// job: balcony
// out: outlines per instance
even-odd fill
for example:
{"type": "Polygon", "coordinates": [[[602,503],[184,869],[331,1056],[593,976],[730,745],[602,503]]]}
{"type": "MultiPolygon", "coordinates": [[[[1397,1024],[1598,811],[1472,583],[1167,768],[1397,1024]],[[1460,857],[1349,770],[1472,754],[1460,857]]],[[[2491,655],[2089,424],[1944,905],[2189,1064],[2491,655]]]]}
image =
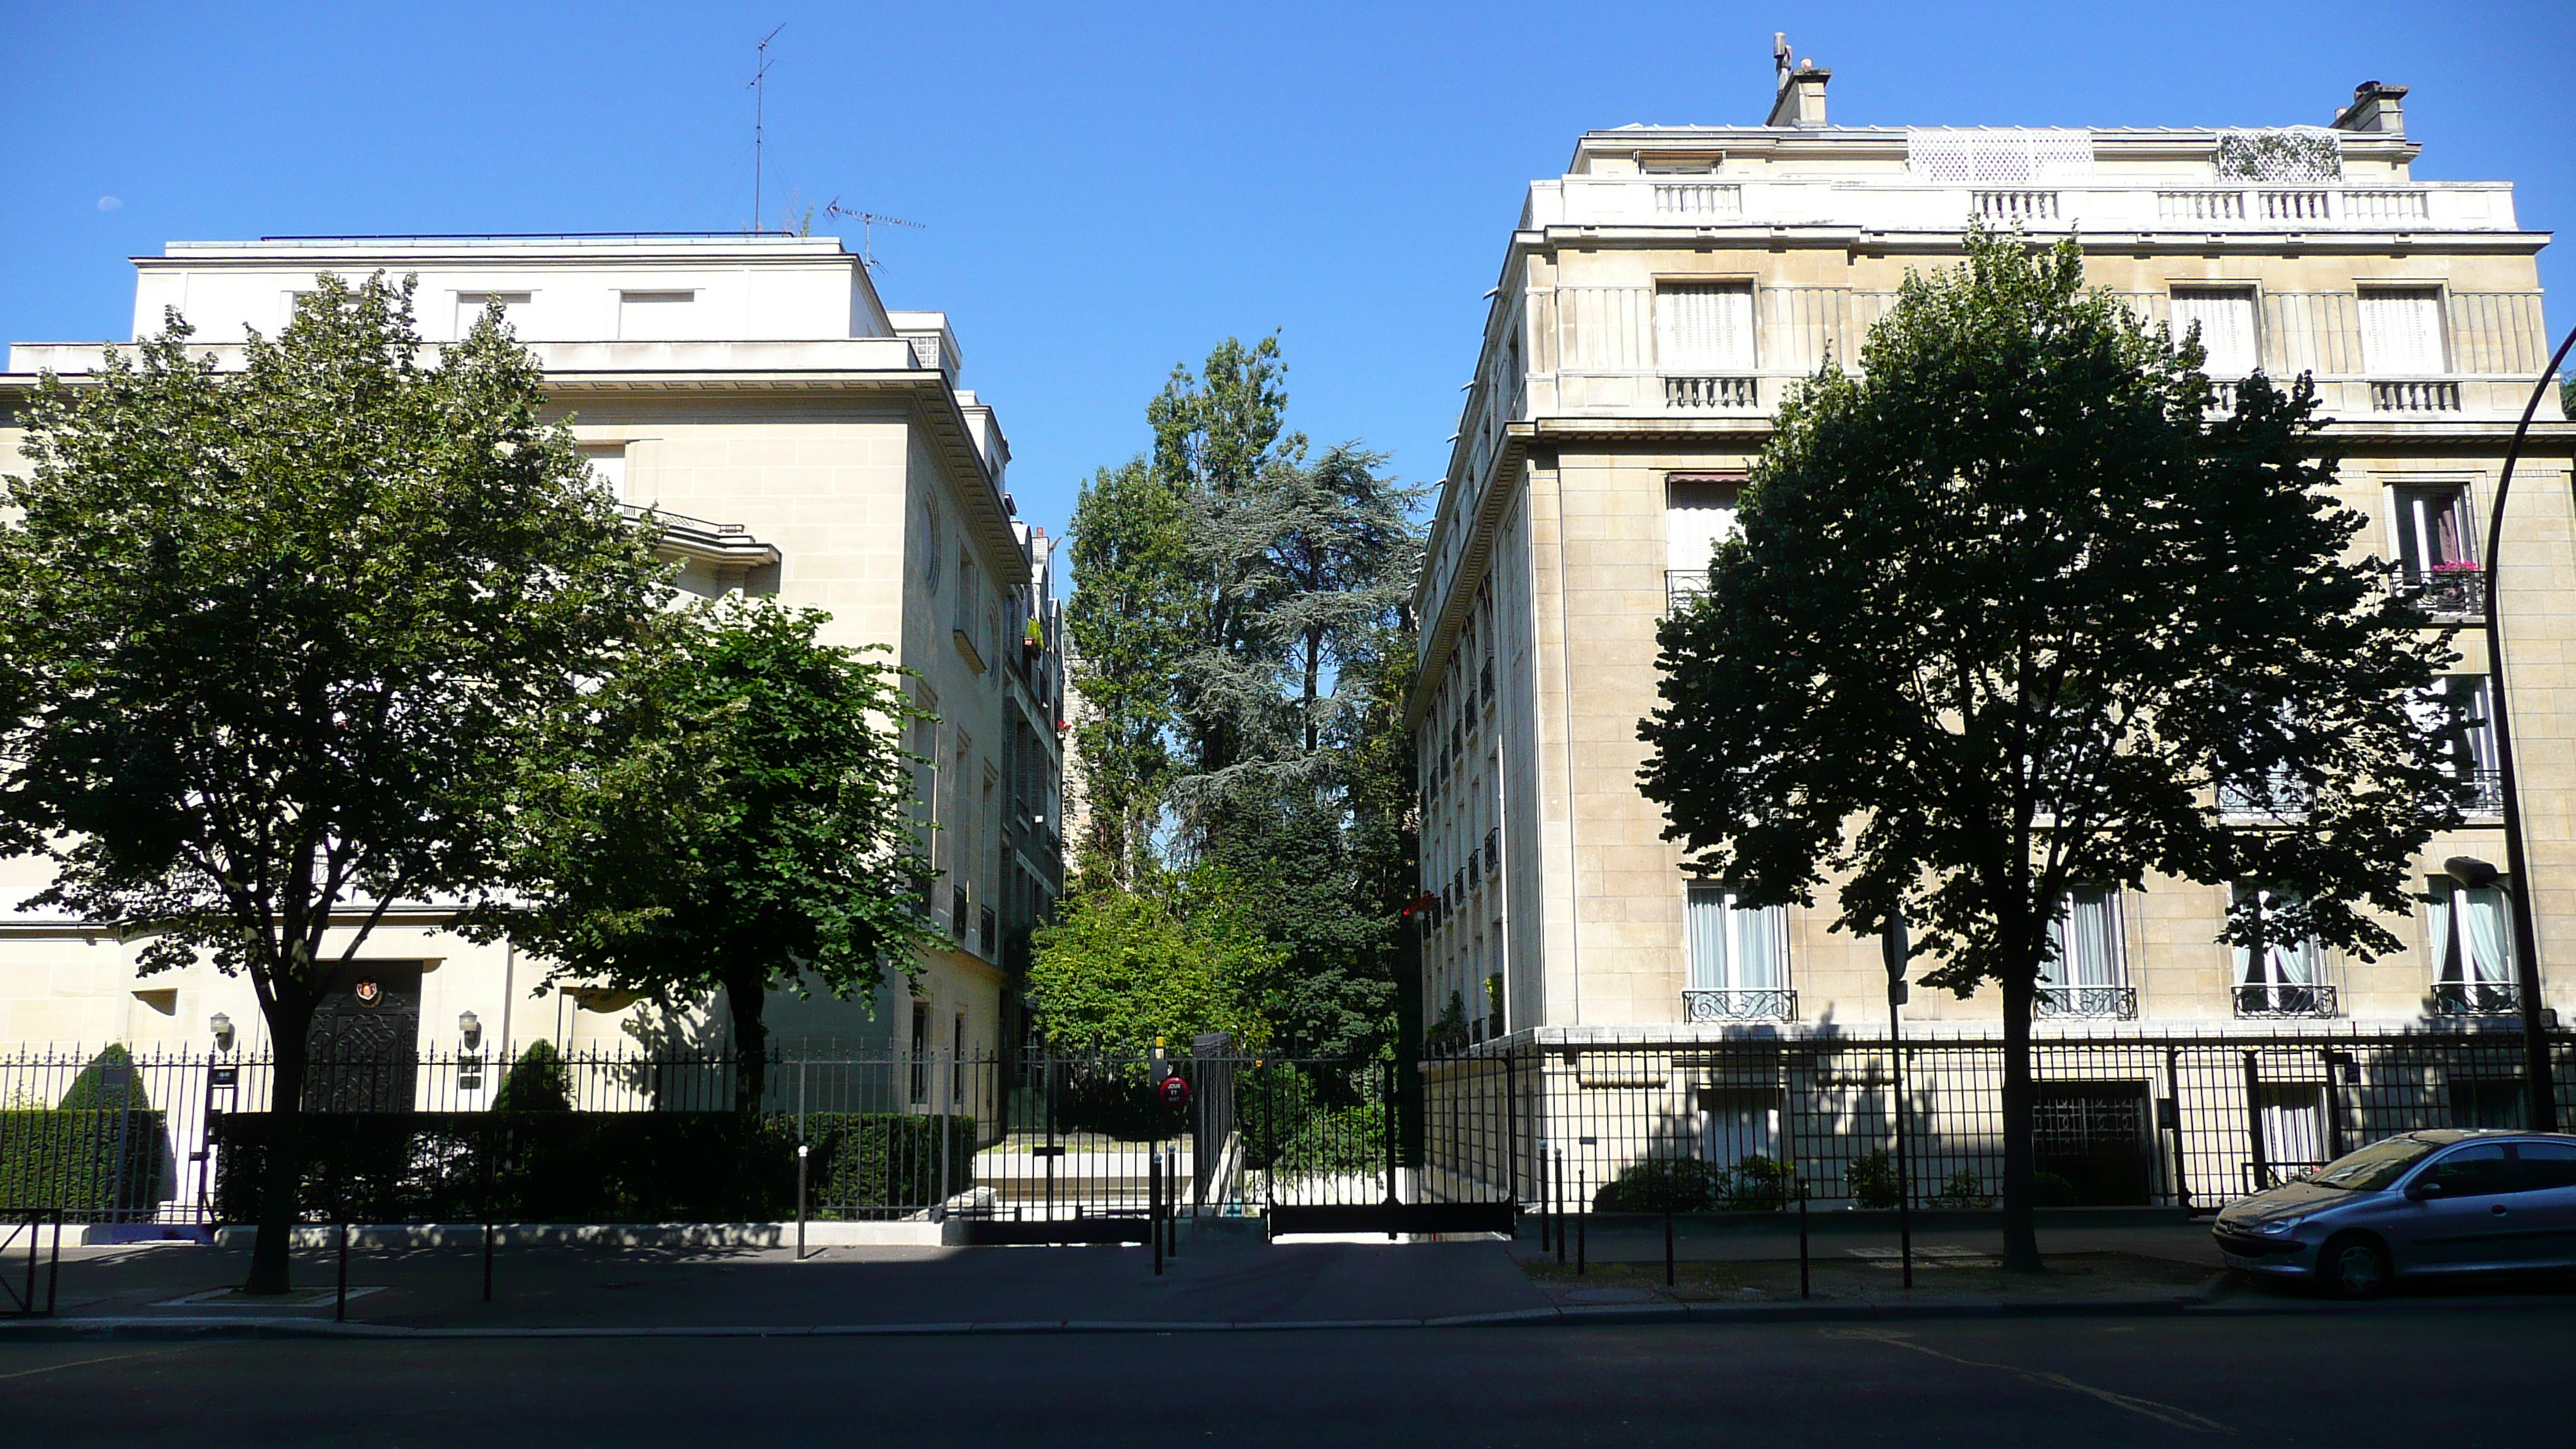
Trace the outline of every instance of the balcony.
{"type": "Polygon", "coordinates": [[[2462,388],[2459,381],[2446,379],[2414,379],[2410,380],[2371,380],[2368,385],[2371,412],[2404,415],[2453,414],[2463,412],[2462,388]]]}
{"type": "Polygon", "coordinates": [[[2436,563],[2428,570],[2415,573],[2402,564],[2391,566],[2390,589],[2401,597],[2411,597],[2436,619],[2452,621],[2483,621],[2486,599],[2487,578],[2484,568],[2471,562],[2436,563]]]}
{"type": "Polygon", "coordinates": [[[1491,828],[1486,832],[1483,843],[1483,859],[1488,874],[1499,874],[1502,863],[1500,830],[1498,826],[1491,828]]]}
{"type": "Polygon", "coordinates": [[[1759,389],[1756,377],[1744,375],[1664,375],[1662,381],[1666,409],[1682,411],[1754,412],[1759,408],[1759,389]]]}
{"type": "Polygon", "coordinates": [[[2477,817],[2493,817],[2502,815],[2502,775],[2500,770],[2492,768],[2475,768],[2458,772],[2458,801],[2464,814],[2477,817]]]}
{"type": "Polygon", "coordinates": [[[2035,223],[2055,223],[2060,217],[2060,196],[2056,190],[1983,190],[1972,193],[1972,209],[1979,219],[2008,225],[2028,226],[2035,223]]]}
{"type": "Polygon", "coordinates": [[[1705,592],[1709,578],[1708,570],[1667,570],[1664,575],[1667,598],[1667,616],[1680,613],[1692,599],[1705,592]]]}
{"type": "Polygon", "coordinates": [[[1683,992],[1684,1020],[1691,1023],[1784,1022],[1797,1020],[1797,991],[1785,988],[1753,988],[1749,989],[1687,989],[1683,992]]]}
{"type": "Polygon", "coordinates": [[[2134,1020],[2138,1014],[2136,988],[2126,985],[2067,985],[2043,984],[2037,988],[2033,1011],[2034,1019],[2101,1019],[2134,1020]]]}
{"type": "Polygon", "coordinates": [[[2233,988],[2235,1015],[2241,1019],[2278,1019],[2331,1018],[2339,1015],[2336,987],[2322,984],[2241,984],[2233,988]]]}
{"type": "Polygon", "coordinates": [[[2445,1017],[2492,1017],[2517,1015],[2519,1011],[2519,993],[2516,983],[2500,982],[2441,981],[2433,984],[2431,998],[2434,1014],[2445,1017]]]}

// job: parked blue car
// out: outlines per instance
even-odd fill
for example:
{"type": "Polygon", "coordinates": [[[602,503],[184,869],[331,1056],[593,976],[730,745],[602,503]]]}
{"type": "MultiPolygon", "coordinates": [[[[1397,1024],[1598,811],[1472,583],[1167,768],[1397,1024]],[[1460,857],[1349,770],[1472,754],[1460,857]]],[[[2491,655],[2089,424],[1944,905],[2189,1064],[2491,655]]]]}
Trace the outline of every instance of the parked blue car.
{"type": "Polygon", "coordinates": [[[2312,1278],[2343,1297],[2377,1297],[2400,1275],[2576,1268],[2576,1136],[2505,1131],[2426,1130],[2371,1143],[2300,1179],[2239,1200],[2220,1211],[2213,1235],[2231,1267],[2265,1275],[2312,1278]]]}

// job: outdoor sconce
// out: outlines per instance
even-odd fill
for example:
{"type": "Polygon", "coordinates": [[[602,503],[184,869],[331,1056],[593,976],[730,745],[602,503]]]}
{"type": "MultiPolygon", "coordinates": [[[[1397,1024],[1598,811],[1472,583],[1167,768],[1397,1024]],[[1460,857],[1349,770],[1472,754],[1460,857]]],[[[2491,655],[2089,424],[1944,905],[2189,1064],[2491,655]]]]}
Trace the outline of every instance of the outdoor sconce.
{"type": "Polygon", "coordinates": [[[469,1051],[479,1049],[482,1032],[480,1020],[475,1012],[468,1010],[460,1014],[458,1021],[460,1032],[464,1046],[469,1051]]]}
{"type": "Polygon", "coordinates": [[[209,1025],[217,1050],[228,1054],[233,1050],[236,1038],[235,1027],[228,1014],[217,1012],[210,1017],[209,1025]]]}

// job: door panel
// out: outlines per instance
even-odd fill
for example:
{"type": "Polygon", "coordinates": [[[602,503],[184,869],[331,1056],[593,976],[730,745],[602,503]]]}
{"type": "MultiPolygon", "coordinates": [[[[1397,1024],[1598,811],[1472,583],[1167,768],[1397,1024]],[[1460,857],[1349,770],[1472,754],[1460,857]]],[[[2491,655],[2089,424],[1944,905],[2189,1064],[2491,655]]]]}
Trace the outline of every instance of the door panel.
{"type": "Polygon", "coordinates": [[[2425,1172],[2444,1189],[2441,1195],[2410,1204],[2413,1210],[2399,1214],[2390,1224],[2402,1261],[2411,1266],[2440,1269],[2460,1269],[2493,1266],[2510,1255],[2510,1238],[2521,1226],[2514,1213],[2513,1175],[2515,1167],[2503,1144],[2489,1142],[2457,1148],[2433,1162],[2425,1172]]]}
{"type": "Polygon", "coordinates": [[[2535,1261],[2576,1267],[2576,1142],[2525,1142],[2517,1144],[2518,1172],[2524,1190],[2515,1196],[2514,1212],[2524,1221],[2531,1258],[2535,1261]]]}

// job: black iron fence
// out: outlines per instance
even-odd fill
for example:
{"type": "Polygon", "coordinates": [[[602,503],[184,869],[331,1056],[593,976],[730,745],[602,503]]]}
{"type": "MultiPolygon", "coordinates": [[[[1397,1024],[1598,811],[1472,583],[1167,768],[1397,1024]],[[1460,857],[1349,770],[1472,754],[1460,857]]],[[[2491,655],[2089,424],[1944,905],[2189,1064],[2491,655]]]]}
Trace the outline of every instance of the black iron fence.
{"type": "MultiPolygon", "coordinates": [[[[1213,1039],[1185,1058],[779,1053],[767,1060],[760,1113],[736,1113],[736,1062],[727,1054],[594,1051],[508,1064],[476,1052],[314,1061],[302,1100],[306,1213],[390,1220],[630,1221],[659,1217],[963,1220],[970,1240],[1135,1239],[1158,1198],[1180,1215],[1254,1217],[1388,1203],[1537,1204],[1549,1185],[1601,1207],[1773,1210],[1803,1191],[1819,1207],[1988,1207],[2001,1190],[2003,1053],[1991,1040],[1739,1039],[1491,1044],[1419,1065],[1418,1119],[1407,1121],[1408,1074],[1394,1062],[1248,1057],[1213,1039]]],[[[2526,1104],[2520,1034],[2506,1031],[2051,1036],[2034,1045],[2035,1139],[2043,1202],[2212,1208],[2378,1138],[2418,1127],[2518,1126],[2526,1104]]],[[[240,1222],[256,1211],[259,1155],[274,1141],[271,1062],[255,1056],[71,1051],[0,1056],[0,1199],[79,1222],[240,1222]]],[[[2576,1120],[2576,1035],[2552,1042],[2561,1115],[2576,1120]]]]}

